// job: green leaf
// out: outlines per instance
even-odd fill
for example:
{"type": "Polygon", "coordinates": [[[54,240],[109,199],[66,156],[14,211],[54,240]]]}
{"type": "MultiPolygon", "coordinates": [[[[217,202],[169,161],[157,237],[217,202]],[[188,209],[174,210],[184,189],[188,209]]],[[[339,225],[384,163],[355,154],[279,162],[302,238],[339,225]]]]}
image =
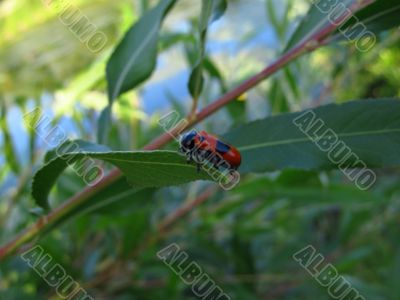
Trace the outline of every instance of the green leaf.
{"type": "MultiPolygon", "coordinates": [[[[204,81],[203,72],[205,56],[205,49],[208,27],[211,23],[219,19],[223,15],[226,10],[227,6],[227,0],[202,0],[202,8],[199,25],[199,41],[197,49],[198,54],[198,58],[196,63],[192,71],[189,79],[188,88],[191,95],[194,100],[197,101],[203,89],[204,81]]],[[[210,65],[208,62],[208,68],[210,65]]]]}
{"type": "Polygon", "coordinates": [[[16,157],[16,155],[14,143],[11,133],[9,129],[9,125],[7,123],[7,107],[4,101],[1,105],[0,110],[1,108],[0,117],[1,115],[0,123],[0,127],[2,131],[3,135],[4,142],[3,149],[5,158],[11,169],[15,174],[19,174],[21,169],[20,165],[16,157]]]}
{"type": "Polygon", "coordinates": [[[203,61],[203,66],[205,70],[209,75],[212,78],[216,79],[219,83],[221,90],[221,92],[225,93],[227,90],[227,85],[220,71],[216,65],[210,57],[205,57],[203,61]]]}
{"type": "Polygon", "coordinates": [[[108,93],[110,103],[123,93],[135,87],[149,77],[153,71],[156,63],[157,51],[157,46],[161,24],[165,16],[177,0],[162,0],[158,5],[143,15],[140,19],[127,33],[115,50],[107,64],[106,73],[108,85],[108,93]]]}
{"type": "Polygon", "coordinates": [[[269,94],[268,95],[269,100],[270,98],[271,105],[271,109],[273,113],[282,112],[286,112],[290,111],[289,102],[285,93],[284,87],[283,89],[282,86],[282,82],[281,78],[274,78],[271,85],[271,90],[269,94]]]}
{"type": "Polygon", "coordinates": [[[212,0],[212,13],[208,23],[209,25],[214,22],[221,18],[227,9],[228,4],[227,0],[212,0]]]}
{"type": "Polygon", "coordinates": [[[176,152],[168,151],[144,151],[124,152],[110,151],[106,147],[82,141],[73,141],[64,144],[56,150],[49,152],[46,156],[46,164],[35,174],[32,186],[32,195],[38,205],[44,208],[49,209],[47,198],[51,188],[55,183],[60,174],[69,166],[88,183],[95,183],[98,178],[95,178],[91,172],[95,168],[101,165],[96,163],[92,160],[102,160],[112,164],[120,169],[126,177],[129,183],[138,189],[150,187],[159,187],[183,184],[196,180],[211,180],[211,177],[203,170],[198,173],[195,164],[188,164],[185,157],[176,152]],[[67,149],[73,148],[73,152],[67,149]]]}
{"type": "Polygon", "coordinates": [[[400,12],[400,3],[396,0],[378,0],[356,13],[355,18],[350,18],[347,23],[343,24],[343,28],[348,28],[356,24],[357,20],[367,27],[368,30],[373,32],[376,34],[383,31],[396,27],[400,24],[399,14],[400,12]]]}
{"type": "MultiPolygon", "coordinates": [[[[400,6],[397,0],[379,0],[372,3],[360,10],[350,17],[348,19],[344,24],[340,25],[338,30],[334,34],[338,39],[332,39],[332,41],[345,39],[348,34],[352,39],[356,39],[367,30],[377,34],[383,31],[396,27],[400,24],[400,20],[398,17],[400,10],[400,6]],[[366,26],[365,31],[360,28],[366,26]],[[353,33],[351,29],[355,29],[353,33]]],[[[333,2],[329,0],[321,0],[318,5],[312,5],[307,15],[305,16],[287,44],[286,51],[292,48],[308,38],[329,23],[331,18],[334,14],[336,5],[332,5],[333,2]],[[322,11],[316,6],[323,7],[327,7],[326,11],[322,11]]],[[[356,2],[355,0],[344,0],[340,1],[347,8],[351,7],[352,4],[356,2]]]]}
{"type": "Polygon", "coordinates": [[[289,1],[286,3],[281,2],[282,1],[267,0],[266,3],[266,13],[268,17],[269,21],[273,26],[280,40],[283,41],[288,27],[290,18],[289,17],[289,13],[294,3],[294,2],[289,1]],[[285,6],[283,14],[279,13],[282,4],[285,6]],[[277,5],[277,2],[279,2],[280,5],[277,5]]]}
{"type": "MultiPolygon", "coordinates": [[[[289,41],[286,47],[285,52],[293,48],[297,45],[307,40],[314,34],[329,24],[328,13],[321,11],[315,4],[310,4],[311,6],[307,14],[301,21],[289,40],[289,41]]],[[[328,7],[332,7],[332,1],[328,0],[322,0],[318,2],[319,6],[328,7]]],[[[347,8],[351,6],[357,0],[343,0],[339,2],[344,4],[347,8]]]]}
{"type": "Polygon", "coordinates": [[[101,144],[102,143],[106,143],[109,132],[109,125],[111,122],[111,106],[106,106],[101,112],[98,120],[97,135],[97,142],[101,144]]]}
{"type": "Polygon", "coordinates": [[[196,65],[194,69],[193,69],[189,79],[188,87],[191,97],[196,100],[199,98],[204,85],[203,66],[199,64],[197,65],[196,65]]]}
{"type": "MultiPolygon", "coordinates": [[[[380,100],[369,100],[355,101],[340,105],[332,104],[312,110],[316,116],[311,122],[321,119],[325,125],[320,130],[317,126],[306,131],[313,136],[317,128],[319,137],[328,129],[332,129],[338,137],[339,141],[343,141],[351,150],[355,154],[370,167],[392,167],[400,165],[400,158],[398,151],[400,144],[400,105],[399,100],[384,99],[380,100]]],[[[279,170],[284,168],[307,169],[334,169],[339,168],[328,157],[328,153],[319,149],[315,143],[294,124],[294,120],[305,113],[305,112],[284,114],[249,123],[232,131],[226,135],[225,139],[237,147],[242,152],[242,163],[241,172],[259,172],[279,170]]],[[[356,159],[346,159],[346,165],[352,165],[356,159]]]]}
{"type": "Polygon", "coordinates": [[[69,165],[73,165],[77,161],[78,157],[68,160],[60,158],[62,154],[67,153],[72,149],[75,151],[83,153],[86,151],[95,152],[111,151],[105,146],[97,145],[80,140],[76,140],[74,141],[67,141],[57,148],[47,153],[44,160],[45,166],[40,169],[35,175],[32,182],[32,195],[35,200],[37,205],[48,210],[49,206],[47,200],[47,198],[52,186],[56,183],[57,179],[61,174],[69,165]]]}
{"type": "Polygon", "coordinates": [[[169,49],[177,44],[179,44],[191,41],[191,36],[188,34],[180,33],[168,32],[164,32],[159,38],[159,47],[160,51],[164,51],[169,49]]]}
{"type": "MultiPolygon", "coordinates": [[[[122,94],[132,89],[149,78],[155,68],[157,55],[157,48],[159,36],[159,32],[163,19],[171,8],[175,4],[176,0],[161,0],[157,6],[145,13],[133,27],[131,27],[113,53],[107,64],[106,70],[106,74],[108,85],[108,95],[110,109],[114,100],[122,94]]],[[[109,112],[105,112],[102,122],[105,122],[105,130],[108,130],[109,126],[111,108],[109,112]]]]}

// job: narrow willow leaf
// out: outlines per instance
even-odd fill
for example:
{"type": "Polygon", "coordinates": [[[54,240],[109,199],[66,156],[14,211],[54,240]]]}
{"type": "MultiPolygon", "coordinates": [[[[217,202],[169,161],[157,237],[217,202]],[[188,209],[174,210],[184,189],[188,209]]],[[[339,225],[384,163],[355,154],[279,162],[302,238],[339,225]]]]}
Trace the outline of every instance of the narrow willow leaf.
{"type": "Polygon", "coordinates": [[[97,135],[97,142],[101,144],[106,142],[109,132],[109,128],[111,121],[111,106],[106,106],[101,112],[98,120],[97,135]]]}
{"type": "Polygon", "coordinates": [[[209,25],[214,22],[221,18],[227,10],[228,4],[227,0],[214,0],[212,5],[213,5],[212,9],[212,13],[208,23],[209,25]]]}
{"type": "Polygon", "coordinates": [[[122,152],[110,151],[106,147],[82,141],[72,141],[65,144],[58,149],[50,152],[46,155],[46,164],[35,174],[32,186],[32,194],[38,206],[49,209],[47,198],[51,188],[55,183],[60,174],[70,165],[88,184],[95,182],[89,173],[93,168],[93,160],[101,160],[112,164],[120,169],[126,177],[129,183],[137,189],[149,187],[159,187],[182,184],[197,180],[211,180],[211,177],[203,170],[198,173],[195,165],[186,163],[186,158],[175,152],[169,151],[146,151],[122,152]]]}
{"type": "Polygon", "coordinates": [[[20,165],[16,157],[16,153],[14,148],[14,142],[8,125],[6,115],[7,117],[7,108],[5,103],[3,102],[1,105],[1,112],[0,127],[2,131],[4,140],[3,147],[4,155],[7,162],[11,169],[15,174],[19,174],[21,169],[20,165]]]}
{"type": "Polygon", "coordinates": [[[188,42],[192,39],[191,35],[182,33],[166,32],[159,37],[159,50],[161,51],[165,51],[178,44],[188,42]]]}
{"type": "Polygon", "coordinates": [[[189,91],[192,97],[195,101],[198,100],[204,85],[203,66],[199,64],[195,66],[190,75],[188,86],[189,91]]]}
{"type": "Polygon", "coordinates": [[[219,19],[223,15],[226,10],[227,6],[227,0],[202,0],[202,8],[199,25],[199,40],[197,52],[198,52],[198,58],[196,63],[192,71],[189,79],[188,88],[191,95],[195,102],[197,101],[203,89],[204,81],[203,70],[204,66],[205,54],[205,48],[207,36],[208,26],[213,22],[219,19]]]}
{"type": "Polygon", "coordinates": [[[53,185],[56,183],[57,179],[68,166],[76,163],[79,157],[77,156],[68,160],[59,158],[65,153],[72,152],[83,153],[87,151],[94,152],[106,152],[111,150],[105,146],[93,144],[82,140],[77,140],[73,141],[68,141],[64,143],[59,147],[47,153],[44,160],[45,166],[40,169],[35,175],[32,182],[32,195],[35,200],[37,205],[48,210],[49,206],[47,199],[49,193],[53,185]]]}
{"type": "Polygon", "coordinates": [[[288,15],[293,4],[293,2],[288,1],[286,4],[278,0],[278,1],[271,0],[267,0],[266,3],[266,13],[270,22],[273,26],[280,40],[283,41],[287,30],[288,24],[290,19],[288,15]],[[278,13],[280,7],[283,3],[285,5],[284,12],[283,14],[278,13]],[[281,2],[282,4],[280,5],[276,5],[276,2],[281,2]]]}
{"type": "Polygon", "coordinates": [[[165,16],[173,5],[176,0],[161,0],[158,5],[143,15],[140,19],[127,33],[115,50],[107,64],[106,73],[108,85],[108,96],[111,103],[121,94],[133,88],[148,78],[153,72],[156,62],[158,37],[161,24],[165,16]]]}
{"type": "Polygon", "coordinates": [[[109,124],[111,120],[111,107],[114,100],[124,93],[132,89],[150,77],[156,65],[158,38],[159,40],[159,32],[163,19],[177,0],[160,0],[159,4],[147,12],[131,27],[113,53],[107,64],[106,71],[106,75],[108,87],[109,108],[103,111],[101,120],[99,122],[103,129],[98,135],[98,141],[102,142],[109,129],[109,124]]]}
{"type": "Polygon", "coordinates": [[[272,112],[275,113],[280,112],[286,112],[290,111],[289,102],[285,93],[285,91],[282,87],[282,80],[279,79],[281,78],[274,78],[271,85],[271,90],[269,94],[268,95],[269,100],[270,98],[272,112]]]}
{"type": "MultiPolygon", "coordinates": [[[[322,0],[318,2],[318,6],[310,3],[311,6],[308,12],[304,18],[301,21],[289,40],[287,45],[285,51],[289,50],[293,48],[297,45],[306,40],[316,33],[329,24],[329,16],[327,13],[320,10],[319,7],[324,7],[331,8],[334,2],[327,0],[322,0]]],[[[341,2],[347,9],[358,0],[342,0],[341,2]]]]}
{"type": "MultiPolygon", "coordinates": [[[[395,167],[400,166],[400,156],[398,155],[400,147],[400,101],[388,99],[380,100],[365,100],[355,101],[340,105],[333,104],[317,108],[312,110],[316,116],[315,120],[319,119],[323,121],[324,127],[318,131],[317,122],[314,129],[309,131],[310,135],[322,136],[328,128],[334,131],[340,141],[344,142],[358,158],[370,167],[395,167]]],[[[305,113],[302,113],[288,113],[249,123],[232,131],[225,136],[226,140],[238,147],[242,154],[242,163],[241,172],[259,172],[279,170],[287,168],[304,169],[308,170],[335,169],[339,167],[329,159],[328,152],[322,150],[305,134],[294,124],[294,120],[305,113]]],[[[346,166],[354,164],[356,159],[354,157],[346,160],[346,166]]],[[[331,132],[325,139],[332,136],[331,132]]]]}
{"type": "MultiPolygon", "coordinates": [[[[352,40],[360,38],[368,31],[377,34],[383,31],[399,26],[400,20],[398,17],[400,10],[400,5],[397,0],[379,0],[370,4],[353,15],[349,15],[348,19],[342,24],[338,26],[338,30],[334,34],[336,38],[331,41],[342,40],[349,37],[352,40]]],[[[316,5],[312,5],[308,13],[303,19],[299,26],[292,36],[286,48],[287,51],[306,39],[332,21],[332,18],[337,18],[338,14],[346,13],[343,7],[348,8],[356,2],[355,0],[345,0],[334,2],[327,0],[322,0],[316,5]],[[320,10],[322,6],[326,10],[320,10]]]]}
{"type": "Polygon", "coordinates": [[[216,65],[210,57],[205,57],[203,64],[204,70],[208,73],[210,77],[216,79],[219,83],[221,90],[222,93],[225,93],[227,90],[227,85],[223,76],[220,71],[216,65]]]}
{"type": "MultiPolygon", "coordinates": [[[[400,12],[400,3],[396,0],[378,0],[363,9],[355,14],[355,18],[350,18],[341,28],[341,30],[348,28],[350,32],[351,27],[357,28],[361,28],[366,27],[366,29],[376,34],[389,29],[396,27],[400,25],[400,20],[399,16],[400,12]]],[[[359,30],[354,31],[360,34],[359,30]]]]}

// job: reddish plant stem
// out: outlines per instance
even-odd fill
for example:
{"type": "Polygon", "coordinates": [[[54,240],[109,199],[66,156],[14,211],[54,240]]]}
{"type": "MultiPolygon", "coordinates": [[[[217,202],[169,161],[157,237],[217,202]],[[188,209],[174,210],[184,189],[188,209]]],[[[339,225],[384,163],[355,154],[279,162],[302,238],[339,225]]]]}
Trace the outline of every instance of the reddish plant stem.
{"type": "MultiPolygon", "coordinates": [[[[340,25],[329,24],[313,35],[305,41],[299,44],[279,58],[279,59],[269,66],[237,87],[206,107],[193,118],[189,118],[188,124],[183,128],[175,128],[170,132],[165,133],[155,139],[143,148],[145,150],[152,150],[159,149],[173,139],[173,135],[176,135],[180,132],[191,127],[200,122],[240,96],[285,66],[290,62],[307,52],[311,52],[325,44],[324,39],[340,25]]],[[[55,209],[46,216],[42,217],[35,223],[14,239],[4,246],[0,248],[0,261],[14,252],[24,244],[28,242],[36,236],[48,225],[53,223],[61,218],[74,208],[83,203],[93,195],[99,192],[104,188],[109,186],[123,175],[118,169],[114,169],[106,176],[94,186],[87,187],[79,193],[66,201],[62,205],[55,209]]],[[[354,12],[376,1],[374,0],[363,0],[356,1],[350,9],[354,12]]],[[[340,24],[341,19],[336,19],[336,24],[340,24]]],[[[344,20],[345,16],[341,18],[344,20]]]]}

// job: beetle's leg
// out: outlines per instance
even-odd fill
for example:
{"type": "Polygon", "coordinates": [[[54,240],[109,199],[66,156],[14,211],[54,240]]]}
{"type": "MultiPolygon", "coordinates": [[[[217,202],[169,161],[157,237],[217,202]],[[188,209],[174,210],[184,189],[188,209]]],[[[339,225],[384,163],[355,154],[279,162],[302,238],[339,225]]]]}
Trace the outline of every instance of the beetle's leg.
{"type": "Polygon", "coordinates": [[[215,168],[219,171],[222,169],[220,168],[224,166],[223,165],[224,161],[222,157],[218,155],[216,155],[214,160],[215,162],[215,168]]]}
{"type": "Polygon", "coordinates": [[[208,164],[213,165],[214,163],[214,158],[211,151],[206,151],[205,154],[205,158],[204,158],[207,163],[208,164]]]}
{"type": "Polygon", "coordinates": [[[202,150],[198,149],[198,150],[194,152],[194,159],[197,164],[201,164],[202,162],[202,150]]]}
{"type": "Polygon", "coordinates": [[[211,152],[210,153],[208,162],[212,165],[213,169],[214,167],[217,171],[218,169],[218,160],[219,162],[218,156],[217,156],[211,152]]]}
{"type": "Polygon", "coordinates": [[[196,152],[195,150],[194,156],[195,154],[195,161],[197,165],[197,172],[199,173],[201,169],[201,167],[204,163],[204,150],[200,149],[199,148],[196,152]]]}
{"type": "Polygon", "coordinates": [[[193,158],[191,154],[188,154],[187,159],[187,163],[190,164],[193,160],[193,158]]]}
{"type": "Polygon", "coordinates": [[[194,154],[190,151],[185,153],[187,158],[187,162],[188,164],[192,162],[193,159],[192,154],[194,154]]]}
{"type": "Polygon", "coordinates": [[[207,162],[207,150],[203,150],[199,152],[200,156],[200,162],[203,164],[207,162]]]}

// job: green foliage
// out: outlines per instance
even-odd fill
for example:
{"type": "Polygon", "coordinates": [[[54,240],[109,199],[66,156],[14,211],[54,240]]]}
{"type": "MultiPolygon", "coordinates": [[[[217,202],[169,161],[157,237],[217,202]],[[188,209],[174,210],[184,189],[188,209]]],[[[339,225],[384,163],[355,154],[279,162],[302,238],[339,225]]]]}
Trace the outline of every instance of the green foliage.
{"type": "Polygon", "coordinates": [[[227,0],[202,0],[202,6],[200,18],[199,23],[199,38],[197,50],[198,54],[196,55],[198,56],[197,61],[192,71],[189,79],[188,88],[191,95],[193,99],[197,102],[203,88],[204,82],[203,69],[206,68],[210,72],[212,76],[218,77],[218,72],[216,68],[214,68],[210,60],[205,61],[206,49],[206,43],[208,27],[215,21],[219,19],[224,13],[227,7],[227,0]],[[207,64],[206,67],[203,65],[207,64]]]}
{"type": "Polygon", "coordinates": [[[160,27],[165,16],[175,3],[175,0],[161,0],[159,4],[141,17],[139,21],[132,26],[114,51],[107,64],[106,75],[108,86],[108,92],[109,106],[104,110],[100,124],[102,128],[99,135],[99,143],[104,141],[104,134],[108,134],[109,124],[111,120],[111,108],[114,101],[122,94],[132,89],[150,77],[156,65],[158,40],[160,27]]]}
{"type": "MultiPolygon", "coordinates": [[[[337,152],[341,152],[343,147],[357,150],[357,154],[339,164],[341,168],[363,167],[362,162],[369,167],[396,167],[400,165],[396,150],[399,146],[400,124],[397,117],[400,113],[400,102],[395,100],[374,100],[356,101],[341,105],[329,105],[305,112],[284,114],[247,124],[227,134],[225,138],[238,147],[242,155],[242,173],[274,171],[290,168],[311,170],[336,169],[339,165],[334,163],[327,152],[344,142],[337,152]]],[[[167,151],[156,151],[146,152],[134,151],[126,152],[112,151],[103,146],[96,145],[81,141],[74,141],[63,145],[59,148],[47,154],[46,165],[35,175],[32,188],[33,196],[40,207],[47,208],[47,196],[51,187],[65,168],[72,165],[78,174],[85,166],[85,159],[89,158],[103,160],[112,164],[120,169],[132,186],[138,188],[171,186],[201,179],[212,179],[203,172],[198,173],[195,166],[187,163],[183,157],[175,152],[167,151]],[[73,151],[63,150],[73,147],[73,151]]],[[[88,183],[94,181],[89,174],[80,174],[88,183]]],[[[86,170],[96,166],[92,164],[86,163],[86,170]]],[[[350,154],[346,152],[342,157],[350,154]]]]}
{"type": "Polygon", "coordinates": [[[283,114],[250,123],[236,129],[226,135],[226,139],[236,145],[243,155],[243,172],[260,172],[280,170],[286,168],[296,168],[309,170],[316,169],[334,169],[338,167],[328,156],[328,152],[341,142],[348,147],[356,151],[358,158],[354,157],[346,161],[341,167],[357,166],[362,161],[370,167],[392,167],[399,166],[400,162],[397,157],[397,151],[399,139],[400,127],[398,116],[400,112],[400,102],[396,100],[368,100],[354,101],[341,105],[334,104],[320,107],[306,112],[283,114]]]}
{"type": "Polygon", "coordinates": [[[162,21],[175,2],[174,0],[162,0],[158,5],[144,15],[126,34],[113,53],[107,64],[107,70],[108,94],[110,105],[118,96],[127,91],[132,89],[149,77],[153,71],[155,66],[157,54],[157,46],[160,28],[162,21]]]}
{"type": "MultiPolygon", "coordinates": [[[[378,0],[355,14],[378,36],[376,46],[366,53],[357,51],[354,43],[332,43],[346,38],[337,29],[309,43],[303,54],[321,42],[321,48],[301,57],[292,57],[288,65],[281,64],[282,49],[290,50],[331,25],[325,16],[306,0],[224,1],[122,0],[117,2],[80,0],[73,3],[109,38],[103,51],[93,54],[61,20],[57,5],[48,8],[40,2],[4,0],[0,2],[0,88],[1,105],[0,136],[0,228],[0,299],[58,299],[56,291],[21,258],[18,252],[38,245],[95,299],[196,299],[190,287],[158,258],[156,253],[172,243],[178,244],[231,299],[333,299],[323,286],[292,258],[295,253],[311,244],[325,258],[321,268],[329,262],[366,299],[397,300],[400,253],[398,222],[400,217],[399,160],[399,56],[398,5],[395,0],[378,0]],[[241,182],[231,191],[223,191],[204,170],[197,174],[196,165],[177,153],[178,143],[165,144],[170,136],[157,124],[161,117],[173,109],[190,119],[197,129],[214,133],[242,151],[241,182]],[[321,139],[312,140],[312,133],[323,133],[330,128],[376,175],[376,182],[369,190],[361,190],[341,171],[357,172],[362,165],[353,159],[340,166],[331,162],[327,151],[319,148],[333,136],[332,132],[321,139]],[[39,106],[50,122],[34,128],[25,123],[23,115],[39,106]],[[54,126],[61,128],[69,140],[53,149],[54,126]],[[275,61],[271,68],[280,72],[261,83],[263,66],[275,61]],[[313,120],[310,110],[325,124],[321,132],[309,125],[313,120]],[[96,182],[93,165],[104,171],[105,181],[96,182]],[[203,109],[196,117],[191,110],[200,96],[203,109]],[[302,132],[305,127],[311,138],[302,132]]],[[[360,1],[342,0],[347,7],[359,5],[360,1]]],[[[342,28],[351,28],[356,24],[351,20],[342,28]]]]}
{"type": "Polygon", "coordinates": [[[120,169],[126,177],[129,183],[136,188],[159,187],[183,184],[191,181],[203,179],[212,179],[204,172],[197,172],[196,166],[192,164],[188,164],[185,157],[175,152],[169,151],[133,151],[129,152],[111,151],[106,147],[82,141],[72,141],[64,144],[55,150],[47,154],[46,161],[46,165],[37,172],[33,180],[32,190],[32,194],[38,205],[44,208],[48,208],[47,197],[52,186],[63,171],[70,165],[78,175],[82,176],[87,184],[93,184],[104,176],[100,166],[92,159],[107,161],[120,169]]]}
{"type": "MultiPolygon", "coordinates": [[[[348,14],[345,22],[342,21],[336,35],[339,39],[345,39],[345,34],[349,35],[350,40],[354,41],[359,37],[363,30],[377,34],[383,31],[399,26],[400,22],[397,17],[400,10],[397,0],[392,0],[386,1],[378,0],[359,11],[354,14],[348,14]]],[[[302,21],[288,43],[286,49],[290,49],[305,40],[307,36],[310,36],[340,16],[338,13],[342,12],[343,8],[350,9],[358,1],[352,0],[345,0],[340,2],[334,2],[327,0],[318,1],[316,5],[311,6],[310,10],[307,15],[302,21]]]]}
{"type": "Polygon", "coordinates": [[[5,103],[2,103],[1,112],[1,116],[0,125],[3,135],[5,147],[4,148],[4,155],[7,162],[10,167],[14,173],[18,174],[20,171],[20,166],[16,158],[15,154],[15,150],[12,139],[10,134],[9,127],[7,120],[7,107],[5,103]]]}
{"type": "Polygon", "coordinates": [[[400,6],[397,0],[384,0],[386,1],[379,0],[381,1],[376,1],[359,12],[355,15],[356,19],[351,18],[344,26],[344,29],[353,26],[357,20],[367,27],[368,30],[377,34],[381,32],[398,26],[400,22],[398,17],[400,10],[400,6]]]}
{"type": "MultiPolygon", "coordinates": [[[[29,0],[18,0],[12,4],[0,3],[4,8],[1,13],[0,36],[0,42],[2,46],[0,50],[0,88],[3,95],[31,97],[40,98],[44,90],[54,92],[66,87],[70,81],[75,79],[80,72],[88,69],[100,57],[108,54],[103,51],[95,54],[87,50],[77,36],[72,27],[65,26],[60,19],[63,10],[59,9],[61,1],[45,1],[33,2],[29,0]],[[9,8],[12,8],[12,13],[9,13],[9,8]],[[58,37],[53,39],[48,37],[58,37]],[[30,68],[25,67],[30,64],[30,68]]],[[[106,34],[108,38],[106,48],[117,42],[116,33],[120,25],[115,21],[121,18],[121,11],[119,7],[106,1],[93,2],[84,0],[80,0],[69,3],[73,13],[66,14],[71,18],[67,22],[85,17],[100,31],[106,34]]],[[[121,0],[120,5],[126,4],[131,1],[121,0]]]]}
{"type": "MultiPolygon", "coordinates": [[[[304,16],[286,46],[286,50],[289,50],[303,42],[309,37],[316,33],[319,30],[330,23],[329,20],[329,16],[326,11],[321,11],[320,7],[332,8],[336,2],[334,2],[327,0],[322,0],[315,3],[319,5],[311,5],[309,10],[306,16],[304,16]]],[[[345,0],[340,2],[347,8],[348,8],[357,1],[355,0],[345,0]]]]}

